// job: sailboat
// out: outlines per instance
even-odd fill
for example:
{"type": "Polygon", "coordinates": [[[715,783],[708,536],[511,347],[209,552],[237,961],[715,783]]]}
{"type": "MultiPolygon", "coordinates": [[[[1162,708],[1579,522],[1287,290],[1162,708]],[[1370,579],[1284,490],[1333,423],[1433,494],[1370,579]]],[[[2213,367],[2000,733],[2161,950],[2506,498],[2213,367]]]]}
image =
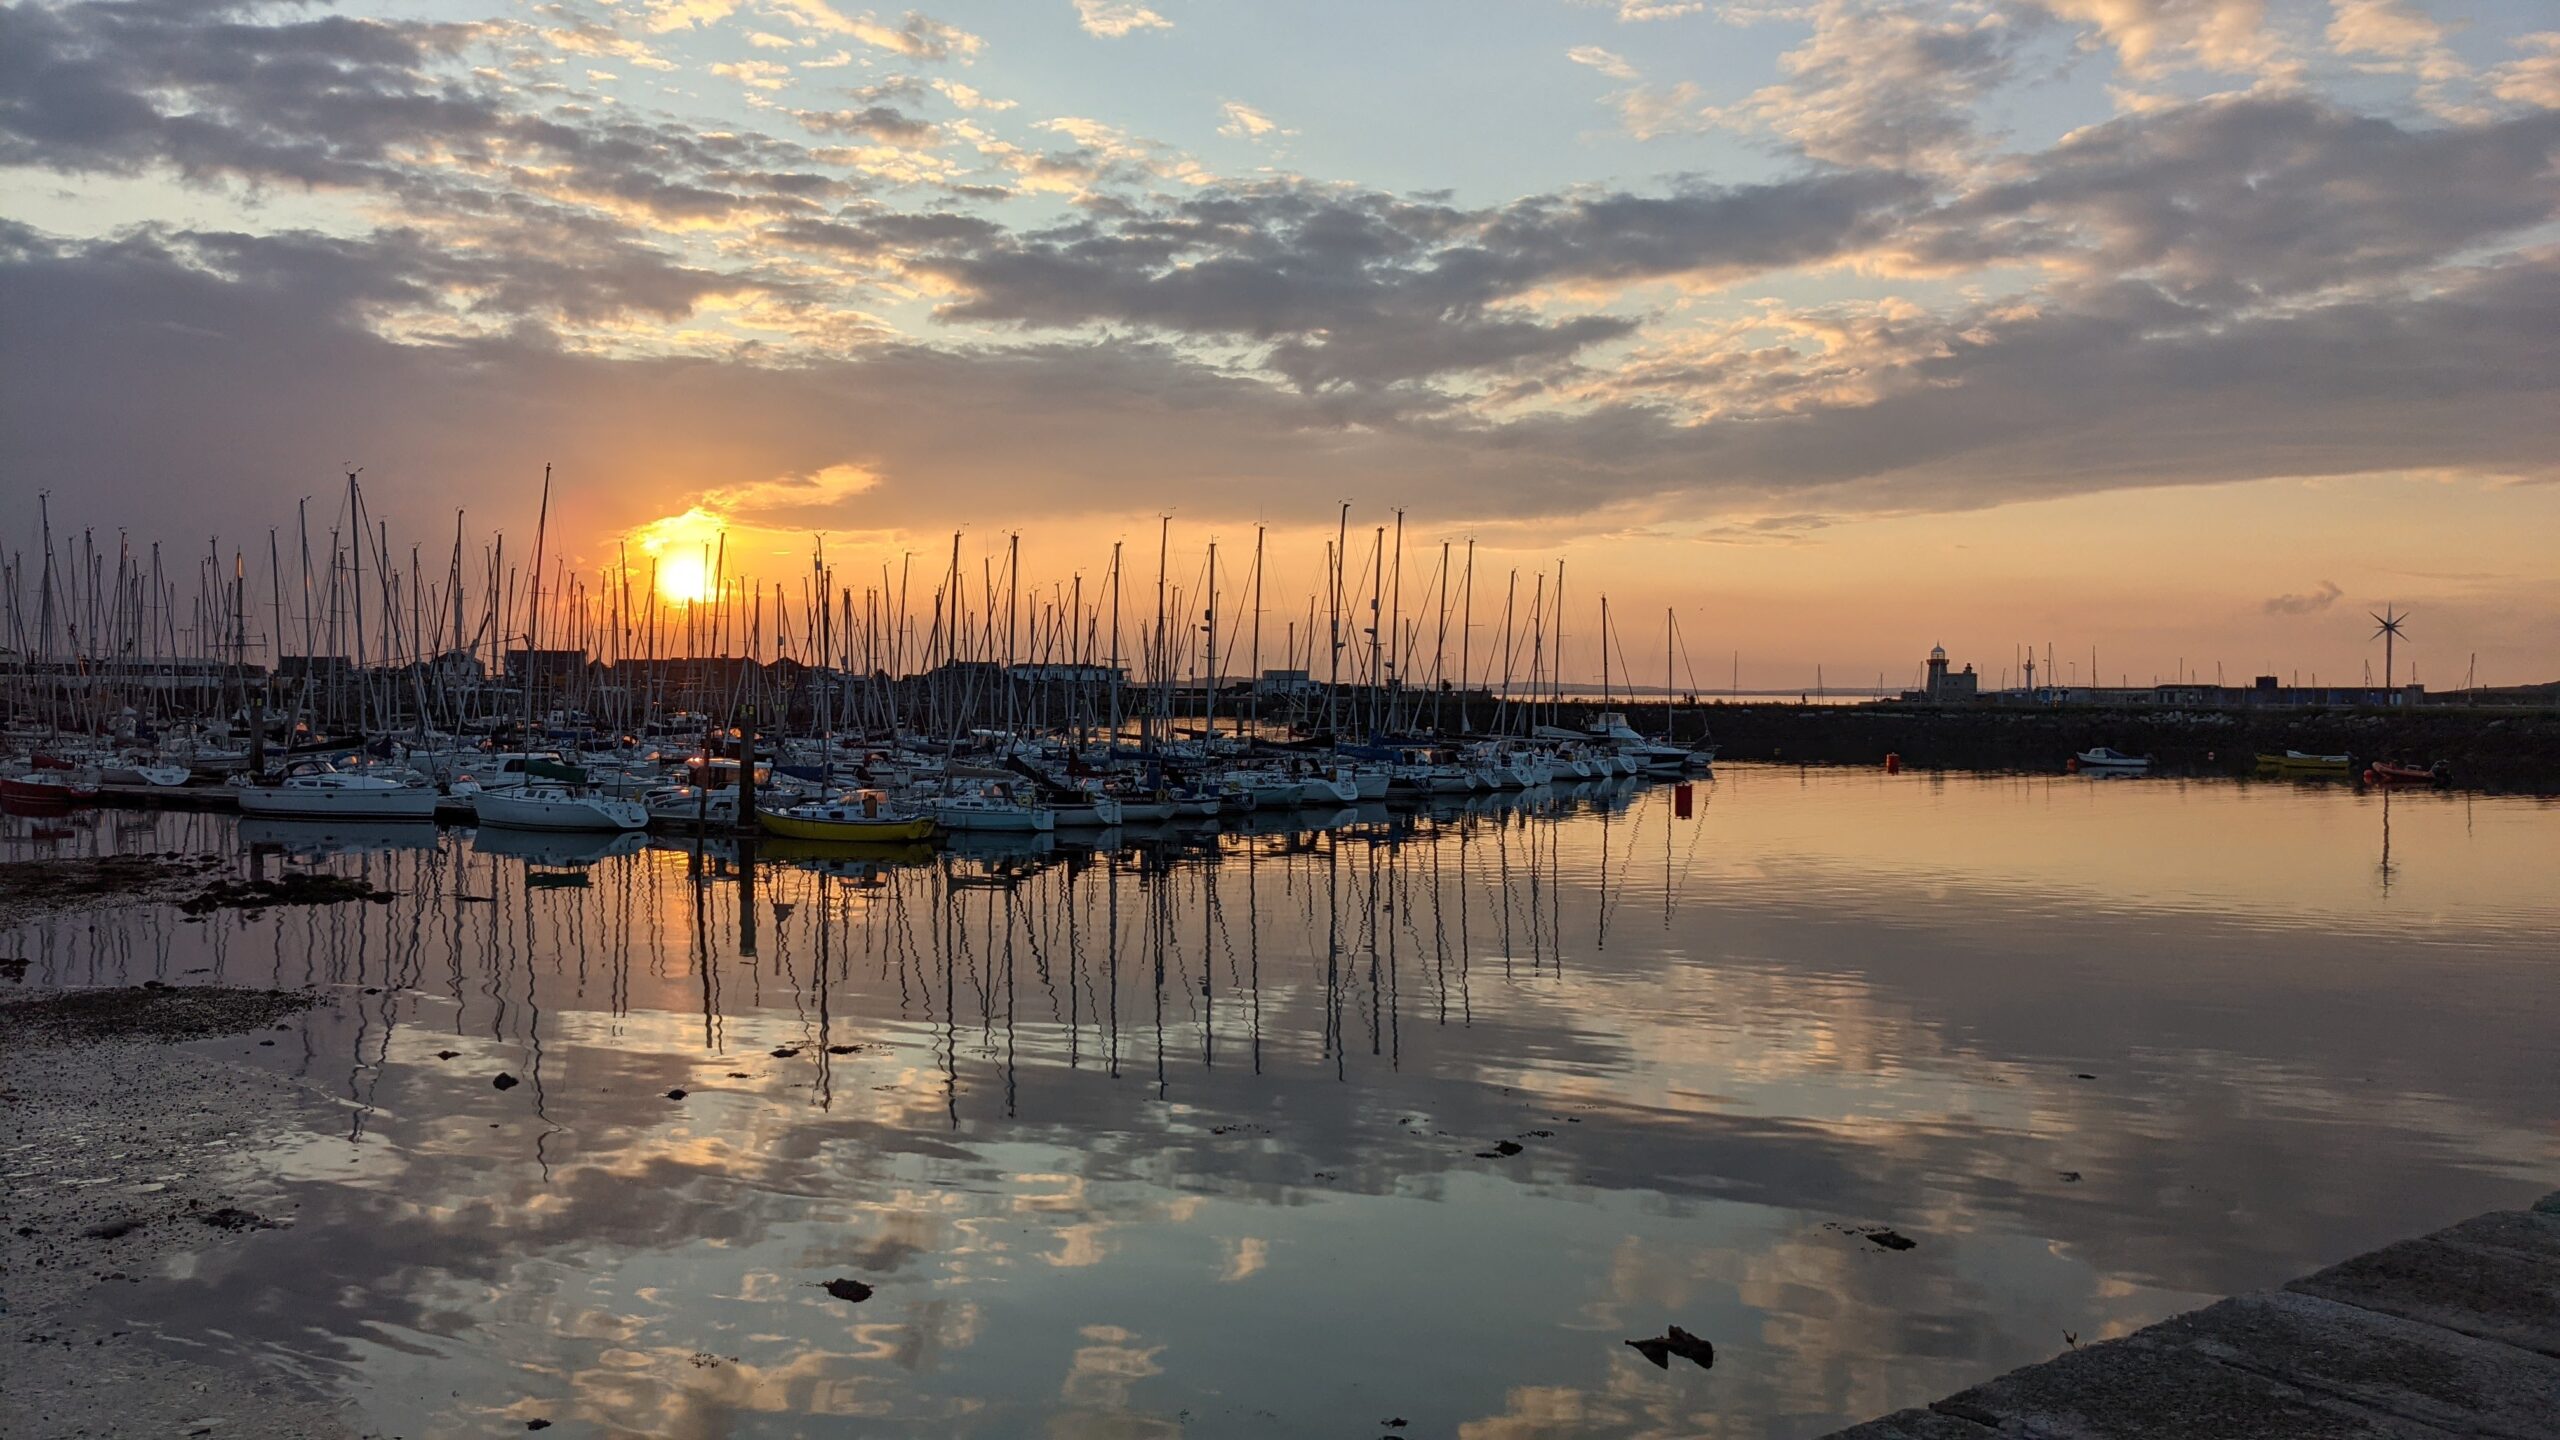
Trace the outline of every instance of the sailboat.
{"type": "Polygon", "coordinates": [[[812,801],[775,808],[758,807],[757,822],[768,835],[800,840],[869,843],[915,843],[932,840],[940,829],[934,817],[894,806],[878,791],[865,790],[856,795],[825,801],[812,801]]]}
{"type": "Polygon", "coordinates": [[[431,821],[441,797],[434,787],[370,774],[342,772],[328,761],[310,760],[294,763],[276,784],[234,783],[237,800],[243,815],[280,819],[353,819],[383,821],[431,821]]]}
{"type": "Polygon", "coordinates": [[[627,831],[644,829],[649,822],[649,810],[640,801],[593,794],[582,787],[540,781],[504,791],[477,791],[468,796],[476,820],[485,825],[544,831],[627,831]]]}

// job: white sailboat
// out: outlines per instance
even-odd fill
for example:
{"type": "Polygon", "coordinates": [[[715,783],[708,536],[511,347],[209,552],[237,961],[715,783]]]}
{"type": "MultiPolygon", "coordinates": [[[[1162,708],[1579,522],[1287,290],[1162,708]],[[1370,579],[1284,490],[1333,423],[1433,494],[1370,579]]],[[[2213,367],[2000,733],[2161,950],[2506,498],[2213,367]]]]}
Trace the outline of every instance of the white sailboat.
{"type": "Polygon", "coordinates": [[[475,791],[468,796],[476,819],[486,825],[545,831],[627,831],[644,829],[649,822],[649,810],[641,801],[608,797],[557,784],[530,784],[503,791],[475,791]]]}
{"type": "Polygon", "coordinates": [[[324,760],[296,762],[278,784],[234,784],[239,806],[244,815],[282,819],[350,819],[384,821],[431,821],[440,797],[434,787],[376,775],[342,772],[324,760]]]}

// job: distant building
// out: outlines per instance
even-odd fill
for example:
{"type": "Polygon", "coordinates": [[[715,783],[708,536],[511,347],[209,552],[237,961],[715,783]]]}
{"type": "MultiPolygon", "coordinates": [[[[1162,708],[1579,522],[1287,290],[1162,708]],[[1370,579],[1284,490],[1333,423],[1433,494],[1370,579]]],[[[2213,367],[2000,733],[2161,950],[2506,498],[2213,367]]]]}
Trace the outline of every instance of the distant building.
{"type": "Polygon", "coordinates": [[[1020,663],[1010,666],[1008,673],[1014,681],[1030,684],[1067,684],[1100,685],[1126,682],[1126,672],[1106,665],[1086,663],[1044,662],[1040,663],[1020,663]]]}
{"type": "Polygon", "coordinates": [[[589,658],[583,649],[546,648],[517,648],[508,650],[504,655],[503,674],[510,685],[523,686],[529,675],[536,684],[564,685],[586,672],[589,658]]]}
{"type": "Polygon", "coordinates": [[[1254,693],[1260,696],[1284,698],[1307,696],[1320,692],[1322,687],[1312,680],[1309,671],[1302,669],[1266,669],[1254,685],[1254,693]]]}

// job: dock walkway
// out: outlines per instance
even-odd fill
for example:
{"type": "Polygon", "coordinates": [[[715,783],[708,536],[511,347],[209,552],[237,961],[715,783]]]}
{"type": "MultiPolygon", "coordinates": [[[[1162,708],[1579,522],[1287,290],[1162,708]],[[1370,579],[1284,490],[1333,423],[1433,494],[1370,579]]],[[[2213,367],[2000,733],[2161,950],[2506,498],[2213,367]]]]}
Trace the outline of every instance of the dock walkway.
{"type": "Polygon", "coordinates": [[[2495,1212],[2351,1259],[2275,1290],[2244,1295],[2021,1369],[1922,1408],[1906,1410],[1837,1433],[1829,1440],[1983,1440],[1995,1436],[2051,1440],[2112,1440],[2116,1437],[2280,1437],[2316,1440],[2430,1440],[2447,1436],[2560,1438],[2560,1192],[2527,1211],[2495,1212]]]}

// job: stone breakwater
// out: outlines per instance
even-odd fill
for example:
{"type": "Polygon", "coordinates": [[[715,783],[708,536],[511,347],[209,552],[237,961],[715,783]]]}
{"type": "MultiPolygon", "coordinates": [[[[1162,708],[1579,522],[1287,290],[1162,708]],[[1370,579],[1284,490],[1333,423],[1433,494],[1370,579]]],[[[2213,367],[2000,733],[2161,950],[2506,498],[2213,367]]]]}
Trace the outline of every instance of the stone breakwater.
{"type": "Polygon", "coordinates": [[[2560,1193],[2525,1211],[2496,1212],[2352,1259],[2273,1291],[2246,1295],[2020,1370],[1921,1408],[1902,1411],[1834,1435],[1830,1440],[1989,1440],[1998,1436],[2055,1437],[2250,1436],[2390,1440],[2435,1436],[2549,1437],[2560,1433],[2560,1193]]]}
{"type": "Polygon", "coordinates": [[[1722,759],[1876,766],[1895,754],[1908,769],[2059,771],[2072,754],[2100,745],[2151,756],[2165,772],[2248,775],[2262,752],[2350,753],[2358,766],[2379,758],[2448,766],[2452,783],[2468,789],[2560,795],[2560,711],[2450,708],[2407,711],[2198,711],[1899,706],[1709,705],[1676,717],[1684,737],[1693,713],[1712,729],[1722,759]]]}

